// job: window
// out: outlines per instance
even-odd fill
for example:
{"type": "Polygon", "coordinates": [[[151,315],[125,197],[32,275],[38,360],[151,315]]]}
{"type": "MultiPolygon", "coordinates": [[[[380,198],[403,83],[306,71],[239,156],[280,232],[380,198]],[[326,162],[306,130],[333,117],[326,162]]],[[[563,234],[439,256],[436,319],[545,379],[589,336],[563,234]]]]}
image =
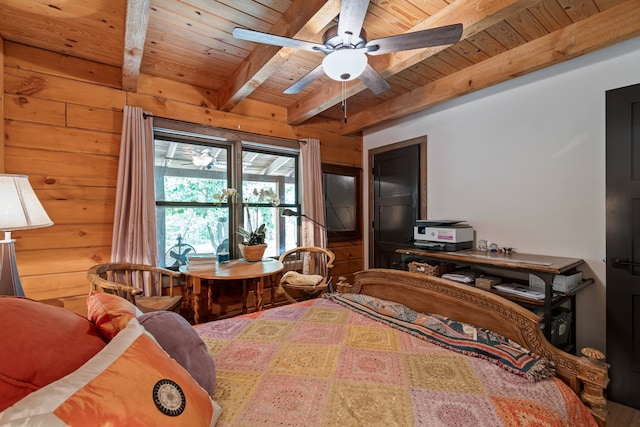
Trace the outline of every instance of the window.
{"type": "Polygon", "coordinates": [[[154,127],[156,220],[159,264],[175,268],[184,263],[188,255],[195,253],[213,253],[224,251],[237,255],[237,245],[241,237],[234,232],[240,226],[252,230],[265,223],[267,231],[265,256],[277,257],[281,253],[298,245],[299,230],[297,218],[280,216],[280,210],[285,207],[298,208],[298,155],[297,142],[250,135],[155,119],[154,127]],[[235,188],[238,193],[233,200],[218,200],[213,196],[220,195],[226,188],[235,188]],[[258,196],[275,194],[276,198],[258,196]]]}

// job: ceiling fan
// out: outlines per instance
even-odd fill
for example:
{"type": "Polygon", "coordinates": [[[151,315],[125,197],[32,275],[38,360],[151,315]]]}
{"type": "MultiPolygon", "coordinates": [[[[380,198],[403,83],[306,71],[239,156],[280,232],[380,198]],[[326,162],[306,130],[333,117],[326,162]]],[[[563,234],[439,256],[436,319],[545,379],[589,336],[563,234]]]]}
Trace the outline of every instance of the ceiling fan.
{"type": "Polygon", "coordinates": [[[366,32],[362,27],[369,4],[369,0],[342,0],[338,24],[328,29],[323,36],[323,44],[275,35],[238,27],[234,28],[232,33],[235,38],[261,43],[307,50],[327,54],[321,64],[312,70],[284,91],[285,94],[296,94],[324,73],[334,80],[344,82],[359,78],[374,94],[380,94],[390,87],[383,77],[368,64],[367,55],[376,55],[455,43],[459,41],[462,34],[462,23],[425,30],[396,35],[367,41],[366,32]]]}

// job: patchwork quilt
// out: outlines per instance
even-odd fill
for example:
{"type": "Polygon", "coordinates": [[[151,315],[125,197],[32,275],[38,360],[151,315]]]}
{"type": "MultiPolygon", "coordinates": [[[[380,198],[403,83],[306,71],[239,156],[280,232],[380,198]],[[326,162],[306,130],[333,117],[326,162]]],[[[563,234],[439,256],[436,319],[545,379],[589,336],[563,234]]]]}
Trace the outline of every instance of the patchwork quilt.
{"type": "MultiPolygon", "coordinates": [[[[596,426],[595,421],[571,389],[555,377],[533,381],[512,367],[491,360],[485,355],[470,355],[473,351],[454,351],[449,344],[463,338],[454,334],[461,326],[441,321],[445,325],[444,346],[410,330],[416,324],[407,320],[412,314],[397,306],[391,306],[382,301],[358,301],[354,298],[340,304],[328,299],[318,299],[233,318],[197,325],[196,330],[205,342],[216,366],[216,388],[214,399],[223,408],[218,426],[455,426],[596,426]]],[[[504,349],[518,367],[537,362],[535,355],[504,349]]]]}

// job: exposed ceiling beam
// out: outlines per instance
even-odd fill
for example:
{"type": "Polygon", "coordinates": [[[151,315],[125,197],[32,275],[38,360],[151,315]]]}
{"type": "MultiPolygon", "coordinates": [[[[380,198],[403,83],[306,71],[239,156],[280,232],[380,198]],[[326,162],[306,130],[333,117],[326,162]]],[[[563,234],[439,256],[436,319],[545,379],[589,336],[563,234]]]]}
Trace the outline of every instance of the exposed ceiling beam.
{"type": "MultiPolygon", "coordinates": [[[[229,78],[224,87],[219,90],[219,101],[220,109],[224,111],[230,111],[268,78],[298,50],[296,49],[259,44],[254,49],[229,78]]],[[[310,40],[314,37],[337,16],[340,10],[340,0],[308,0],[301,2],[293,2],[289,8],[274,25],[272,34],[306,40],[310,40]]]]}
{"type": "MultiPolygon", "coordinates": [[[[474,0],[459,0],[450,4],[408,31],[413,32],[458,23],[463,23],[463,31],[462,40],[472,36],[504,19],[540,2],[540,0],[489,0],[481,2],[474,0]]],[[[336,84],[328,84],[323,86],[295,104],[288,109],[288,123],[294,125],[299,124],[340,102],[342,95],[342,86],[337,81],[336,84]]],[[[386,78],[422,61],[449,47],[439,46],[431,48],[401,52],[375,57],[369,56],[369,62],[382,76],[386,78]]],[[[350,97],[368,88],[364,84],[357,80],[346,86],[346,96],[350,97]]]]}
{"type": "Polygon", "coordinates": [[[382,123],[381,118],[386,121],[404,116],[483,88],[506,81],[514,77],[528,73],[640,35],[640,9],[636,0],[628,0],[626,2],[537,39],[507,51],[460,71],[354,115],[349,118],[349,123],[342,129],[345,135],[357,132],[365,128],[382,123]]]}
{"type": "Polygon", "coordinates": [[[131,92],[137,92],[137,87],[148,24],[151,0],[128,0],[127,3],[124,48],[124,54],[122,70],[122,86],[123,90],[131,92]]]}

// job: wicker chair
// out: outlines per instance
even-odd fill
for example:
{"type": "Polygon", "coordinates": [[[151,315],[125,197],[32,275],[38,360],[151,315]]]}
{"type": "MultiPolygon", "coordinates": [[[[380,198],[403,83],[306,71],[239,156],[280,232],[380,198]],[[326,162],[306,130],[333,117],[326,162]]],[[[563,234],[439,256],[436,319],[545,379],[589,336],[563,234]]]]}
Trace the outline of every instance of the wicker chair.
{"type": "Polygon", "coordinates": [[[330,271],[333,267],[333,263],[335,259],[335,254],[330,250],[318,247],[298,247],[283,253],[279,258],[283,265],[282,277],[277,290],[278,294],[283,294],[289,302],[294,303],[298,301],[289,293],[292,291],[301,299],[307,299],[318,296],[327,290],[331,283],[330,271]]]}
{"type": "Polygon", "coordinates": [[[124,263],[110,263],[92,266],[87,273],[93,290],[115,294],[130,301],[144,313],[155,311],[173,311],[178,312],[183,298],[182,295],[174,296],[174,286],[178,285],[181,273],[162,268],[145,265],[124,263]],[[168,295],[161,295],[164,287],[168,288],[168,295]]]}

